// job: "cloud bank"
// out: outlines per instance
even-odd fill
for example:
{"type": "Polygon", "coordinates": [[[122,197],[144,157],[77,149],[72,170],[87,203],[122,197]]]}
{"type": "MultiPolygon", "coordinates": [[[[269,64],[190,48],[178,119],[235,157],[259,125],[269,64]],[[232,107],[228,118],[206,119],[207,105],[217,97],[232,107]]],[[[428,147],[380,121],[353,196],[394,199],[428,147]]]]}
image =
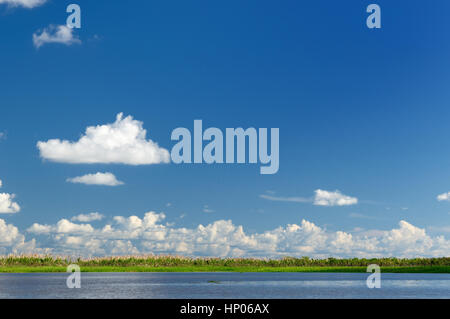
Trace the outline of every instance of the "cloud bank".
{"type": "MultiPolygon", "coordinates": [[[[164,213],[148,212],[142,217],[134,216],[125,217],[117,215],[98,229],[87,223],[76,223],[63,219],[53,225],[34,224],[26,230],[29,235],[37,236],[50,245],[38,249],[60,254],[90,256],[140,254],[176,254],[188,256],[253,257],[309,256],[314,258],[339,257],[387,257],[391,256],[402,257],[437,257],[450,255],[450,241],[441,236],[433,237],[427,234],[425,230],[401,220],[396,228],[389,230],[360,231],[352,233],[341,231],[329,231],[306,220],[301,220],[299,224],[291,224],[258,233],[247,233],[242,226],[235,225],[231,220],[218,220],[207,225],[199,225],[193,228],[177,227],[164,222],[166,217],[164,213]]],[[[9,237],[18,236],[17,229],[9,225],[9,237]]]]}
{"type": "Polygon", "coordinates": [[[33,37],[33,43],[36,48],[39,48],[46,44],[52,43],[56,43],[63,44],[68,46],[74,44],[80,44],[81,40],[74,35],[74,29],[70,28],[65,25],[50,25],[50,26],[34,33],[32,37],[33,37]]]}
{"type": "Polygon", "coordinates": [[[76,183],[88,185],[94,185],[113,186],[117,186],[125,184],[121,181],[117,180],[116,176],[113,174],[108,172],[104,173],[98,172],[94,174],[89,174],[77,177],[71,178],[69,178],[65,181],[72,183],[76,183]]]}
{"type": "Polygon", "coordinates": [[[19,232],[18,228],[11,224],[7,224],[3,219],[0,219],[0,254],[5,255],[10,253],[17,254],[33,254],[31,253],[44,254],[50,251],[36,247],[36,241],[33,239],[28,242],[25,241],[25,236],[19,232]]]}
{"type": "Polygon", "coordinates": [[[57,139],[51,139],[46,142],[40,141],[37,144],[41,157],[48,160],[61,163],[80,164],[92,164],[96,163],[109,164],[146,165],[150,164],[167,163],[171,160],[169,153],[166,149],[159,147],[157,143],[146,139],[146,131],[143,127],[143,123],[134,119],[130,116],[123,118],[123,114],[119,112],[114,123],[102,125],[87,127],[85,133],[78,141],[74,142],[57,139]]]}

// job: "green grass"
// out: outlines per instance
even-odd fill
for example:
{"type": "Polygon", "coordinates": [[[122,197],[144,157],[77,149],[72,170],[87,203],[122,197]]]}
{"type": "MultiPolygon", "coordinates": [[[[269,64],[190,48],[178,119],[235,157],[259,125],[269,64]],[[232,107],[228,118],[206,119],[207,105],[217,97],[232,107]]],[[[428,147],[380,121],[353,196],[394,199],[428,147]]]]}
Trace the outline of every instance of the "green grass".
{"type": "Polygon", "coordinates": [[[80,266],[82,272],[366,272],[367,266],[371,264],[380,264],[382,273],[450,273],[450,258],[427,258],[405,259],[392,258],[370,259],[338,259],[334,258],[322,259],[311,259],[307,257],[297,258],[288,257],[277,259],[231,258],[226,259],[216,258],[192,258],[172,256],[135,256],[92,258],[85,259],[81,258],[73,259],[63,257],[43,256],[36,255],[30,256],[0,256],[0,273],[29,273],[38,272],[42,273],[55,272],[65,272],[68,264],[76,264],[80,266]]]}

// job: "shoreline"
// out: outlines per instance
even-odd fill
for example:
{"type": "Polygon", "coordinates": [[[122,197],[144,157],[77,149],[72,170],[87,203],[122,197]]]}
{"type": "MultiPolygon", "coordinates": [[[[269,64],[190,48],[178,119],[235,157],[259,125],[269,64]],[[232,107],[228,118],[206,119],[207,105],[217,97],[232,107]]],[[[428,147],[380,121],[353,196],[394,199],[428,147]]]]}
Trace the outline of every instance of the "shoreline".
{"type": "MultiPolygon", "coordinates": [[[[235,273],[285,273],[289,272],[294,273],[367,273],[367,267],[274,267],[260,267],[244,266],[240,267],[208,266],[167,266],[163,267],[145,266],[80,266],[81,272],[100,272],[133,273],[145,272],[150,273],[172,273],[176,272],[181,273],[226,272],[235,273]]],[[[0,274],[9,273],[66,273],[68,269],[64,266],[28,266],[19,265],[15,266],[0,266],[0,274]]],[[[381,267],[381,273],[432,273],[441,274],[450,273],[450,266],[405,266],[403,267],[381,267]]]]}
{"type": "Polygon", "coordinates": [[[323,272],[350,273],[367,273],[367,267],[372,264],[379,265],[382,273],[450,273],[450,257],[402,259],[393,257],[387,258],[358,259],[358,258],[341,259],[331,258],[321,259],[286,257],[278,259],[232,258],[222,258],[200,257],[196,258],[177,256],[115,256],[86,258],[76,257],[60,257],[49,255],[11,255],[7,256],[0,256],[0,273],[49,273],[53,272],[66,273],[68,265],[77,265],[81,272],[189,272],[233,272],[240,273],[263,272],[314,272],[319,273],[323,272]]]}

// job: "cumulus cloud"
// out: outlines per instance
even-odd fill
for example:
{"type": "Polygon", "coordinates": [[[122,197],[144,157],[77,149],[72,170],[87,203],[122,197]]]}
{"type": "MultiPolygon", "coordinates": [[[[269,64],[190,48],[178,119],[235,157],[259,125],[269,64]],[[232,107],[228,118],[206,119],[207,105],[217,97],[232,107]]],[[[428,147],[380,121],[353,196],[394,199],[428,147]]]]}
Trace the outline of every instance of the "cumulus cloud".
{"type": "Polygon", "coordinates": [[[104,173],[96,172],[98,173],[93,174],[89,174],[82,176],[71,178],[69,178],[65,181],[72,183],[78,183],[88,185],[96,185],[113,186],[117,186],[125,184],[117,179],[114,174],[108,172],[104,173]]]}
{"type": "Polygon", "coordinates": [[[0,0],[0,4],[4,4],[8,5],[12,7],[22,7],[26,8],[31,9],[38,6],[42,5],[48,0],[0,0]]]}
{"type": "Polygon", "coordinates": [[[21,236],[17,227],[13,226],[15,225],[8,224],[2,219],[0,219],[0,246],[8,246],[13,244],[16,242],[21,240],[21,236]]]}
{"type": "Polygon", "coordinates": [[[68,46],[74,44],[80,44],[81,40],[74,35],[74,29],[69,27],[65,25],[51,25],[48,27],[38,31],[33,34],[33,43],[36,48],[39,48],[44,45],[50,43],[56,43],[63,44],[68,46]]]}
{"type": "Polygon", "coordinates": [[[27,230],[31,234],[44,236],[52,242],[51,249],[55,252],[66,254],[94,255],[125,254],[177,254],[191,256],[252,257],[310,256],[315,258],[338,257],[385,257],[389,256],[412,257],[448,256],[450,252],[450,242],[441,236],[433,237],[427,234],[425,230],[404,221],[400,221],[398,227],[391,230],[360,231],[352,233],[341,231],[329,231],[304,219],[298,224],[291,224],[258,233],[247,234],[242,226],[236,225],[230,220],[218,220],[207,225],[199,225],[193,228],[175,227],[164,222],[166,217],[164,213],[148,212],[143,217],[133,216],[115,216],[112,221],[99,228],[95,228],[88,224],[75,224],[64,219],[53,225],[43,225],[35,224],[27,230]]]}
{"type": "MultiPolygon", "coordinates": [[[[4,193],[0,193],[0,213],[16,213],[20,211],[20,206],[15,202],[13,200],[16,196],[13,194],[4,193]]],[[[1,179],[0,182],[0,189],[3,185],[3,183],[1,179]]]]}
{"type": "Polygon", "coordinates": [[[35,223],[27,229],[28,232],[36,234],[47,234],[51,232],[52,231],[52,227],[49,225],[43,225],[36,223],[35,223]]]}
{"type": "Polygon", "coordinates": [[[93,227],[91,225],[87,224],[76,224],[69,221],[65,219],[61,219],[57,224],[55,229],[57,233],[64,233],[77,234],[90,233],[94,231],[93,227]]]}
{"type": "Polygon", "coordinates": [[[92,164],[96,163],[111,164],[144,165],[149,164],[168,163],[170,159],[169,153],[166,149],[159,147],[157,143],[146,139],[147,132],[143,127],[143,123],[134,119],[130,116],[123,118],[123,114],[119,112],[114,123],[88,127],[83,135],[78,141],[74,142],[57,139],[51,139],[46,142],[40,141],[37,144],[41,157],[48,160],[57,162],[75,164],[92,164]]]}
{"type": "Polygon", "coordinates": [[[358,203],[358,198],[348,196],[343,194],[337,190],[332,192],[319,189],[315,191],[314,205],[321,206],[343,206],[354,205],[358,203]]]}
{"type": "Polygon", "coordinates": [[[95,229],[89,224],[79,224],[73,223],[66,219],[62,219],[55,225],[43,225],[35,223],[27,229],[28,232],[36,234],[47,234],[51,233],[60,234],[79,234],[79,235],[83,234],[92,233],[95,229]]]}
{"type": "Polygon", "coordinates": [[[104,216],[101,214],[97,212],[91,212],[93,213],[85,214],[80,214],[71,218],[72,221],[86,222],[97,221],[102,220],[104,216]]]}
{"type": "Polygon", "coordinates": [[[11,224],[7,224],[3,219],[0,219],[0,254],[9,254],[7,253],[22,254],[41,253],[43,254],[50,253],[52,249],[44,249],[36,247],[36,243],[35,238],[27,242],[25,240],[25,236],[19,232],[19,229],[15,226],[11,224]]]}
{"type": "Polygon", "coordinates": [[[20,206],[15,202],[13,200],[15,196],[14,194],[2,193],[0,193],[0,213],[16,213],[20,211],[20,206]]]}
{"type": "Polygon", "coordinates": [[[437,196],[437,200],[440,201],[450,201],[450,192],[446,192],[448,193],[444,193],[437,196]]]}

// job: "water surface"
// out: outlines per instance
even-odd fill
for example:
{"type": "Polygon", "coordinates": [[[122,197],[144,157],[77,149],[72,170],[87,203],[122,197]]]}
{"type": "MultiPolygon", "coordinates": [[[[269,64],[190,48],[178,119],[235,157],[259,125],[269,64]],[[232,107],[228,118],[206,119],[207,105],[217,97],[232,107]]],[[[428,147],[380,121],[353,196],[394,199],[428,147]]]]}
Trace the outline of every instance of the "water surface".
{"type": "Polygon", "coordinates": [[[231,299],[248,298],[271,298],[292,299],[317,298],[450,298],[450,274],[382,274],[381,289],[368,289],[366,285],[367,274],[361,273],[81,273],[81,289],[67,289],[66,280],[69,274],[61,273],[50,274],[0,274],[0,298],[149,298],[176,298],[185,299],[220,298],[231,299]]]}

